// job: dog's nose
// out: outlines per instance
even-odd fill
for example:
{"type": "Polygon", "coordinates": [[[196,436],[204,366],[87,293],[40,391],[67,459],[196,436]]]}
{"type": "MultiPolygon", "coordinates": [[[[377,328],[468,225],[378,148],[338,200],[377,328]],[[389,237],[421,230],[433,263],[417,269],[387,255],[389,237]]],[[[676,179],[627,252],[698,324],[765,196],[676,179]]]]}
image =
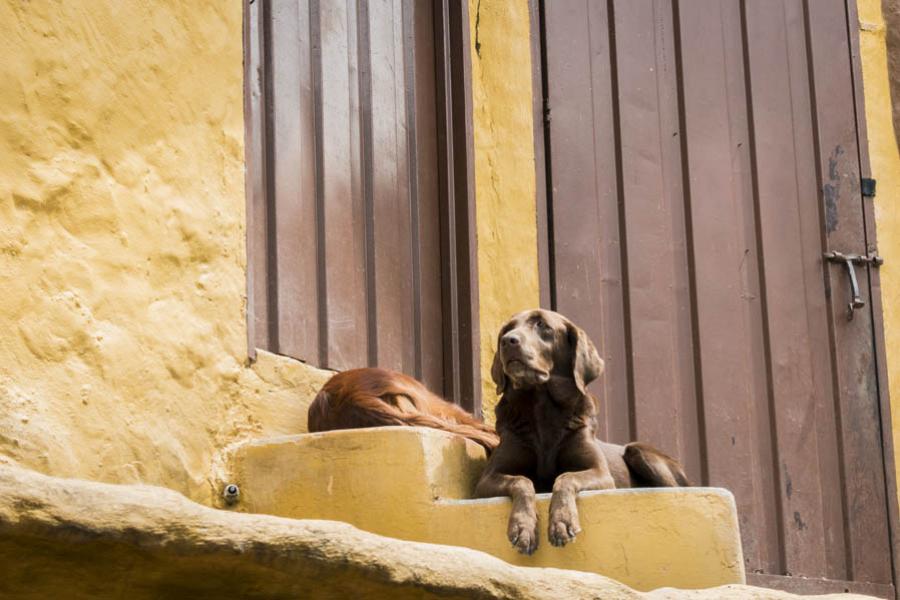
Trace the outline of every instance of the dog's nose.
{"type": "Polygon", "coordinates": [[[506,347],[515,347],[521,345],[521,340],[518,334],[514,332],[509,332],[502,336],[501,341],[501,346],[505,348],[506,347]]]}

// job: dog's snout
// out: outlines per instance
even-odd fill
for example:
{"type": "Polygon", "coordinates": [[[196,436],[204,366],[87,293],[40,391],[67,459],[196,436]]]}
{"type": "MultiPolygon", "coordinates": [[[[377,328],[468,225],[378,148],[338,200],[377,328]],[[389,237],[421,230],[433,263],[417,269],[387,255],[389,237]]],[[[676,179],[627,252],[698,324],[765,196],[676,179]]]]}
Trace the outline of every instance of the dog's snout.
{"type": "Polygon", "coordinates": [[[505,348],[512,347],[516,347],[521,345],[521,338],[518,333],[514,332],[508,332],[502,336],[501,341],[501,347],[505,348]]]}

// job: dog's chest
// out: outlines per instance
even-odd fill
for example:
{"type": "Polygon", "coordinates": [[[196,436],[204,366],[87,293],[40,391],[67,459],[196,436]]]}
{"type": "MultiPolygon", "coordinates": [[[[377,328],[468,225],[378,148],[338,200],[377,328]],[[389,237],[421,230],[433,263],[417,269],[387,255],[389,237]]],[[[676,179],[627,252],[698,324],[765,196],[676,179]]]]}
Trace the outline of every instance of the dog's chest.
{"type": "Polygon", "coordinates": [[[566,441],[573,433],[571,426],[572,416],[568,411],[562,410],[550,400],[536,403],[530,417],[526,432],[527,443],[533,451],[536,459],[535,472],[537,482],[546,483],[550,488],[560,469],[559,460],[560,452],[566,441]]]}

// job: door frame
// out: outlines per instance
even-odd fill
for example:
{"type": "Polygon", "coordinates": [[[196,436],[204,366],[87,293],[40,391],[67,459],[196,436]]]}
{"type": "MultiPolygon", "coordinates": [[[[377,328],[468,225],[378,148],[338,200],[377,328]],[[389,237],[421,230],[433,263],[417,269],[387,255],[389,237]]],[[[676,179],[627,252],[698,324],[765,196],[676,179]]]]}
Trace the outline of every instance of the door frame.
{"type": "Polygon", "coordinates": [[[530,52],[532,72],[532,102],[535,175],[539,293],[540,307],[552,310],[556,307],[555,295],[552,284],[554,277],[551,252],[553,229],[551,220],[552,212],[550,205],[552,198],[548,191],[552,186],[549,149],[547,143],[550,117],[546,102],[548,95],[547,83],[544,74],[546,70],[546,43],[543,23],[544,5],[543,0],[529,0],[530,52]]]}
{"type": "MultiPolygon", "coordinates": [[[[869,273],[869,306],[873,327],[873,359],[875,363],[877,390],[880,412],[885,488],[889,519],[889,530],[895,598],[900,598],[900,588],[898,578],[900,574],[900,506],[898,498],[897,475],[893,439],[891,408],[880,277],[879,268],[867,266],[869,273]]],[[[861,178],[872,178],[868,142],[860,46],[860,25],[856,0],[846,0],[847,31],[850,43],[855,113],[861,178]]],[[[867,253],[878,253],[874,198],[860,195],[864,219],[866,248],[867,253]]]]}
{"type": "MultiPolygon", "coordinates": [[[[480,352],[477,257],[474,189],[474,141],[472,117],[470,41],[468,3],[463,0],[441,0],[434,5],[434,30],[438,158],[444,361],[444,395],[481,418],[480,352]]],[[[271,169],[267,156],[268,140],[272,136],[266,109],[270,107],[265,22],[270,0],[243,0],[244,119],[247,271],[247,345],[249,360],[255,361],[257,348],[277,353],[276,282],[269,274],[274,272],[274,192],[271,169]]]]}

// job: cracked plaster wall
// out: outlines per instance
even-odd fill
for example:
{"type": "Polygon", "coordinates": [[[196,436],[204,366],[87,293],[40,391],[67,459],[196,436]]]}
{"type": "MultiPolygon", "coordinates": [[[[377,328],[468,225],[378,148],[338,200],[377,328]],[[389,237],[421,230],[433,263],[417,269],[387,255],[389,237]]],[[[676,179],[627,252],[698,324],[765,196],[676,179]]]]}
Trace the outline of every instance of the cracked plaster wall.
{"type": "Polygon", "coordinates": [[[13,462],[48,474],[123,483],[144,482],[170,487],[198,501],[208,501],[211,462],[219,448],[242,437],[305,431],[305,408],[325,374],[296,362],[263,353],[252,368],[246,361],[241,2],[213,0],[119,0],[115,2],[16,1],[0,2],[0,230],[0,462],[13,462]]]}
{"type": "Polygon", "coordinates": [[[482,377],[482,400],[485,419],[493,422],[497,396],[489,373],[497,343],[496,332],[514,312],[539,306],[532,93],[529,5],[528,0],[469,0],[471,35],[473,113],[475,148],[475,169],[482,377]]]}

